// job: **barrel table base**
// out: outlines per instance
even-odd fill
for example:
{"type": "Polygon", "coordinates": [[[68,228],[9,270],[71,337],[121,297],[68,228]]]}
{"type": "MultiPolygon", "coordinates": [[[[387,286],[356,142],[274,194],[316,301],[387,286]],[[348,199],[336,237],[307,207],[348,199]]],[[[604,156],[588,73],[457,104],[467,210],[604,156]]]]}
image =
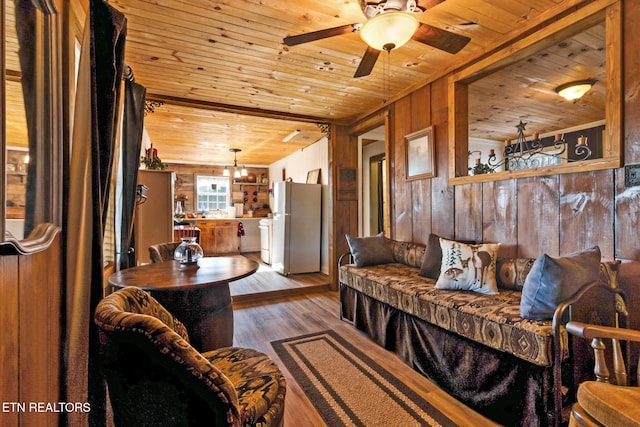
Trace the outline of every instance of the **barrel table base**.
{"type": "Polygon", "coordinates": [[[229,283],[248,276],[257,271],[259,264],[242,256],[229,256],[227,257],[205,257],[190,265],[183,265],[176,261],[167,261],[149,264],[118,271],[109,277],[109,285],[114,289],[130,286],[136,286],[148,292],[171,313],[185,325],[192,346],[202,352],[233,345],[233,311],[229,283]]]}
{"type": "Polygon", "coordinates": [[[234,322],[232,301],[228,284],[220,284],[214,287],[187,290],[161,291],[149,290],[150,294],[178,319],[184,324],[188,332],[191,345],[196,349],[202,352],[233,345],[234,322]]]}

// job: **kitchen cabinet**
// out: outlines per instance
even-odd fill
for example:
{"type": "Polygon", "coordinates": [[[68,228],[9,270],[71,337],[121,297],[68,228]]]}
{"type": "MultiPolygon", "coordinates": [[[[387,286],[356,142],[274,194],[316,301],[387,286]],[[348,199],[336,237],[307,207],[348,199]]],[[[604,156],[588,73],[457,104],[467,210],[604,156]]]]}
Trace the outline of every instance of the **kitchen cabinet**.
{"type": "Polygon", "coordinates": [[[196,225],[200,230],[200,245],[202,248],[205,256],[213,256],[227,254],[240,254],[240,238],[238,235],[238,224],[242,221],[238,219],[203,219],[196,221],[196,225]]]}

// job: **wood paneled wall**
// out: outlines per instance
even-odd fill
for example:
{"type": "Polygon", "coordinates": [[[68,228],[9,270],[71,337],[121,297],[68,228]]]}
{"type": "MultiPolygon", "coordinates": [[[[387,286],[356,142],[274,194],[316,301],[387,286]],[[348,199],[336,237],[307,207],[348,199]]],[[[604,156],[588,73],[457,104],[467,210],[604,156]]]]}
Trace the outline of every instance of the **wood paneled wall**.
{"type": "MultiPolygon", "coordinates": [[[[187,212],[191,212],[198,209],[195,205],[196,191],[195,186],[196,176],[203,175],[221,176],[225,167],[217,165],[213,166],[181,164],[169,164],[167,169],[175,172],[176,179],[174,189],[174,199],[183,201],[183,209],[187,212]]],[[[268,178],[269,172],[268,168],[247,167],[248,173],[254,173],[259,180],[262,175],[268,178]]]]}
{"type": "MultiPolygon", "coordinates": [[[[638,259],[637,247],[636,214],[638,203],[638,188],[624,188],[624,169],[598,171],[449,186],[447,181],[448,143],[446,116],[441,112],[447,108],[446,79],[442,79],[394,103],[393,119],[394,130],[392,144],[394,191],[392,201],[394,224],[392,235],[395,239],[425,243],[430,232],[449,238],[502,243],[500,257],[536,257],[543,253],[556,256],[597,245],[601,248],[604,259],[638,259]],[[437,177],[432,179],[405,181],[405,149],[403,136],[430,125],[433,126],[436,144],[437,166],[437,177]],[[615,237],[621,236],[632,239],[627,245],[615,237]],[[425,124],[425,117],[432,120],[425,124]]],[[[626,151],[626,163],[637,163],[640,159],[634,147],[626,151]]],[[[630,130],[638,126],[637,119],[627,114],[625,128],[630,130]]],[[[637,144],[627,142],[628,147],[637,144]]],[[[626,74],[639,74],[635,71],[626,74]]]]}
{"type": "Polygon", "coordinates": [[[62,319],[61,315],[62,297],[62,265],[61,240],[59,233],[46,250],[29,255],[0,255],[0,336],[0,401],[3,405],[0,415],[0,425],[13,426],[57,426],[59,413],[41,410],[35,410],[28,405],[40,402],[55,404],[60,401],[61,348],[62,319]],[[15,406],[5,406],[12,402],[24,404],[23,408],[15,406]]]}
{"type": "MultiPolygon", "coordinates": [[[[624,168],[609,170],[450,186],[448,182],[448,151],[447,116],[448,110],[447,81],[445,77],[395,102],[391,107],[390,131],[387,154],[390,167],[392,214],[391,237],[401,240],[425,243],[430,232],[449,238],[502,243],[500,257],[537,257],[543,253],[556,256],[598,245],[605,260],[617,259],[640,260],[640,187],[624,188],[624,168]],[[406,182],[404,135],[433,125],[436,150],[436,178],[406,182]]],[[[640,3],[626,1],[624,5],[624,131],[623,164],[640,163],[640,61],[640,53],[635,47],[640,41],[640,36],[635,29],[635,22],[640,21],[640,3]]],[[[338,168],[356,167],[354,139],[348,137],[353,131],[347,130],[334,136],[330,153],[336,175],[338,168]]],[[[339,233],[331,234],[335,246],[343,249],[344,233],[357,233],[357,223],[353,221],[355,207],[334,199],[333,226],[339,233]]],[[[340,253],[333,253],[336,262],[340,253]]]]}
{"type": "Polygon", "coordinates": [[[329,227],[329,278],[332,289],[336,291],[338,282],[337,269],[332,266],[337,265],[338,258],[349,250],[344,234],[357,234],[358,224],[358,207],[357,198],[349,196],[348,192],[342,191],[345,185],[341,178],[341,174],[346,174],[348,170],[354,170],[357,166],[357,139],[350,137],[347,127],[332,125],[330,142],[328,147],[329,163],[329,210],[330,214],[329,227]],[[336,143],[340,140],[344,143],[336,143]]]}

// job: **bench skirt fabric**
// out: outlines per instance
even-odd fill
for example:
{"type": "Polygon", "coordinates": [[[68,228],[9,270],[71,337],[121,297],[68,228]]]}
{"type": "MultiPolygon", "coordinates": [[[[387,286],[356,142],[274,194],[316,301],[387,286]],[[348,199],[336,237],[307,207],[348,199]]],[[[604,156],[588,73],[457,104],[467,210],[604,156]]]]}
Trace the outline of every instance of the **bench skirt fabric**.
{"type": "Polygon", "coordinates": [[[487,347],[457,334],[448,331],[372,298],[347,286],[340,285],[341,315],[344,319],[353,323],[354,327],[368,334],[376,343],[397,354],[401,360],[422,374],[443,390],[485,416],[503,425],[516,426],[547,426],[552,422],[554,408],[551,390],[553,383],[553,373],[551,368],[530,363],[510,354],[487,347]]]}

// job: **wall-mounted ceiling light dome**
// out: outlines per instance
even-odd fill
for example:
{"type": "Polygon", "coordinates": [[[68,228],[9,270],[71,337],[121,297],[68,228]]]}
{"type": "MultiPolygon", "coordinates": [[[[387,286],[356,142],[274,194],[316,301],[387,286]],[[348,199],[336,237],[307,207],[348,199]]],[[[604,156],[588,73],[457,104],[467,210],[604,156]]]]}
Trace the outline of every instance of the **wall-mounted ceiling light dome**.
{"type": "Polygon", "coordinates": [[[559,95],[567,100],[576,100],[580,98],[590,90],[592,86],[597,82],[593,79],[587,79],[585,80],[580,80],[566,83],[555,88],[555,92],[559,95]]]}
{"type": "Polygon", "coordinates": [[[417,30],[419,23],[413,14],[405,12],[393,11],[379,14],[368,20],[362,27],[359,32],[362,39],[372,48],[382,51],[389,51],[401,47],[409,41],[417,30]]]}

